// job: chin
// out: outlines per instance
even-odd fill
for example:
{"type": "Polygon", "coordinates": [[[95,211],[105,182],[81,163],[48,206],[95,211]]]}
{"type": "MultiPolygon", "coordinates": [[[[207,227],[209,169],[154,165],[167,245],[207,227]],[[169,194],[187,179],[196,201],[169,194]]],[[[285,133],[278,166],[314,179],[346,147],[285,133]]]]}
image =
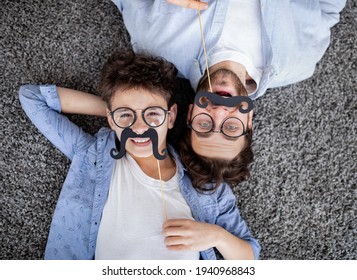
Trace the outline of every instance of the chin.
{"type": "Polygon", "coordinates": [[[137,158],[146,158],[152,156],[153,154],[152,152],[136,151],[128,151],[131,156],[137,158]]]}

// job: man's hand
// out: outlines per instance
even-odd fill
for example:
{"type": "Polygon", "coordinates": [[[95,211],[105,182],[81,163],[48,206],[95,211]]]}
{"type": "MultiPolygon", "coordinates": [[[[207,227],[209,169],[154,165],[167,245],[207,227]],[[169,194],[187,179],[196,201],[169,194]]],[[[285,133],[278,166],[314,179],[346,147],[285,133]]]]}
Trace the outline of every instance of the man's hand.
{"type": "Polygon", "coordinates": [[[166,0],[168,3],[180,6],[191,9],[202,10],[204,10],[208,8],[208,4],[205,2],[201,2],[197,0],[166,0]]]}
{"type": "Polygon", "coordinates": [[[220,228],[216,225],[206,223],[198,222],[186,219],[175,219],[169,220],[163,225],[163,233],[165,237],[165,244],[169,250],[180,251],[202,251],[215,246],[219,235],[220,228]]]}

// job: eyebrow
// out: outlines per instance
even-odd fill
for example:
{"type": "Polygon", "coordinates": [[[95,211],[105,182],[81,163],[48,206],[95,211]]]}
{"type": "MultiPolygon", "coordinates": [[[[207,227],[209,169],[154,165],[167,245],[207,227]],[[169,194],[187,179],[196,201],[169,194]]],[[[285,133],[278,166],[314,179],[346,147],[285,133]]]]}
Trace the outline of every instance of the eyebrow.
{"type": "Polygon", "coordinates": [[[113,112],[119,109],[126,109],[134,111],[143,111],[147,109],[152,107],[156,107],[161,108],[165,110],[170,110],[163,107],[160,105],[151,105],[149,106],[145,107],[147,108],[139,109],[134,109],[130,107],[124,106],[120,106],[113,110],[111,111],[113,112]]]}
{"type": "MultiPolygon", "coordinates": [[[[197,136],[199,138],[209,138],[212,132],[206,133],[199,133],[193,130],[193,131],[197,136]]],[[[235,138],[232,138],[228,137],[225,135],[221,133],[223,137],[227,140],[232,141],[234,142],[238,140],[239,137],[235,138]]]]}

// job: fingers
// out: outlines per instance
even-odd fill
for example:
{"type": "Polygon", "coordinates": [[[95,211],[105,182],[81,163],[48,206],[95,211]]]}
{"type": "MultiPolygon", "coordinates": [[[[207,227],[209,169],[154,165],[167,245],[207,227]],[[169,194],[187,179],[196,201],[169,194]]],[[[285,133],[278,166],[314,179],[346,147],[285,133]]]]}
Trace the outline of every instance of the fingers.
{"type": "Polygon", "coordinates": [[[163,226],[164,229],[170,227],[177,227],[188,226],[194,221],[187,219],[172,219],[167,221],[166,221],[163,226]]]}
{"type": "Polygon", "coordinates": [[[180,245],[167,246],[167,249],[173,251],[194,251],[190,249],[189,248],[187,245],[184,245],[180,244],[180,245]]]}
{"type": "Polygon", "coordinates": [[[191,222],[191,220],[181,219],[175,219],[173,220],[169,220],[164,223],[163,228],[163,235],[167,237],[170,236],[183,236],[189,234],[188,228],[189,230],[191,222]]]}
{"type": "Polygon", "coordinates": [[[179,236],[173,236],[169,237],[166,237],[164,242],[167,248],[168,249],[174,251],[193,251],[194,249],[193,244],[191,244],[189,239],[179,236]]]}
{"type": "Polygon", "coordinates": [[[208,4],[206,2],[202,2],[195,0],[165,0],[169,3],[184,7],[189,9],[204,10],[208,8],[208,4]]]}
{"type": "Polygon", "coordinates": [[[187,219],[174,219],[172,220],[168,220],[163,226],[163,234],[165,238],[165,243],[166,247],[170,250],[181,251],[198,251],[205,250],[210,247],[214,243],[212,237],[212,225],[191,220],[187,219]]]}
{"type": "Polygon", "coordinates": [[[180,236],[172,236],[170,237],[166,237],[165,240],[165,245],[169,247],[172,246],[185,245],[185,242],[184,244],[185,239],[180,236]]]}

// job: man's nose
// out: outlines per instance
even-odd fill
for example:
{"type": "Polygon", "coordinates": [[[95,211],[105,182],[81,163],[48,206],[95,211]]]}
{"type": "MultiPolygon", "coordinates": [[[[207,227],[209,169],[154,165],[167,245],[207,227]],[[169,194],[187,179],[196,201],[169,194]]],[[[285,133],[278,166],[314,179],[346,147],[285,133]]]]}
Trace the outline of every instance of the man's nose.
{"type": "Polygon", "coordinates": [[[136,120],[132,127],[132,129],[135,133],[139,134],[143,134],[144,132],[148,130],[149,127],[148,126],[144,121],[140,115],[139,115],[136,120]]]}
{"type": "Polygon", "coordinates": [[[235,108],[233,107],[229,107],[221,105],[216,105],[210,102],[208,102],[208,104],[206,108],[206,110],[210,111],[213,110],[224,110],[230,113],[230,112],[234,111],[235,108]]]}
{"type": "Polygon", "coordinates": [[[210,113],[216,125],[218,125],[228,116],[230,112],[229,111],[230,108],[223,106],[213,106],[210,111],[210,113]]]}
{"type": "Polygon", "coordinates": [[[214,105],[212,105],[208,110],[213,114],[219,116],[224,116],[224,117],[228,115],[231,112],[232,108],[224,106],[214,105]]]}

